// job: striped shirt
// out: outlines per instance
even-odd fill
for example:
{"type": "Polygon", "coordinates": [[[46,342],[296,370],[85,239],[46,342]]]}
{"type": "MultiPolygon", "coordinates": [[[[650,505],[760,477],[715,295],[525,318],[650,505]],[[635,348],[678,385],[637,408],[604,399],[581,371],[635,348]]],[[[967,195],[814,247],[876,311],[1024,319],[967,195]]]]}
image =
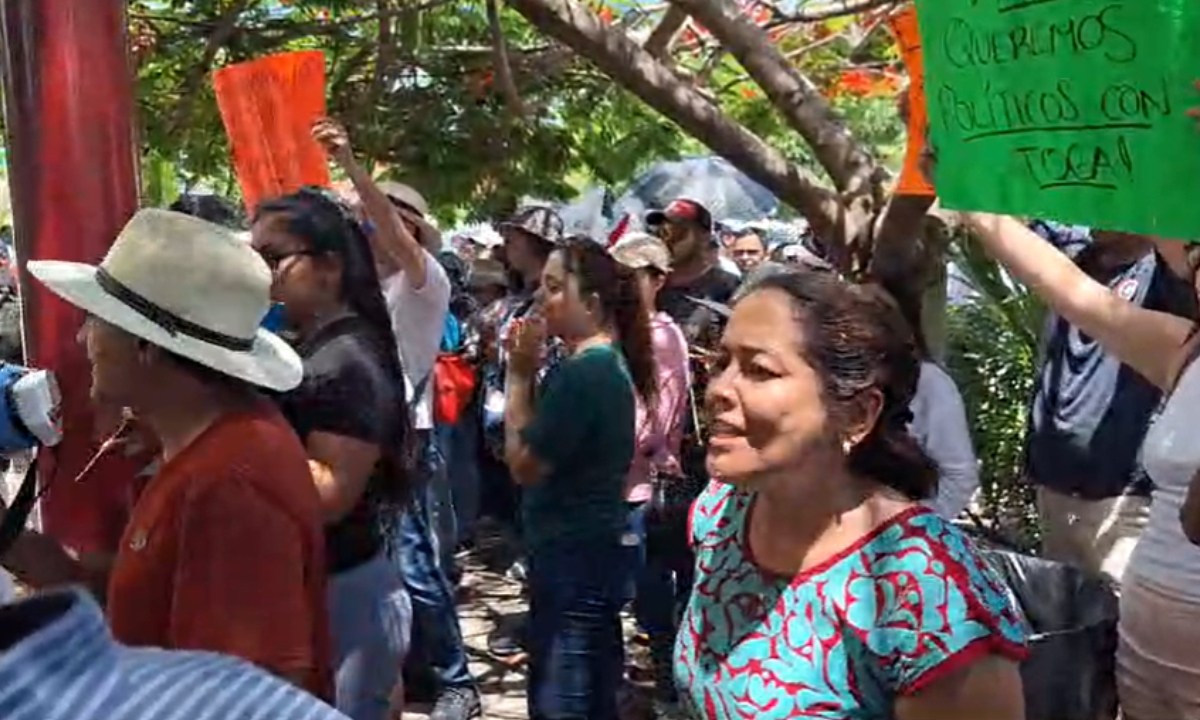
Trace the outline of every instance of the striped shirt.
{"type": "Polygon", "coordinates": [[[42,594],[20,603],[0,607],[0,718],[7,720],[348,720],[343,715],[302,690],[243,661],[209,653],[123,647],[114,641],[97,604],[83,591],[75,590],[42,594]]]}

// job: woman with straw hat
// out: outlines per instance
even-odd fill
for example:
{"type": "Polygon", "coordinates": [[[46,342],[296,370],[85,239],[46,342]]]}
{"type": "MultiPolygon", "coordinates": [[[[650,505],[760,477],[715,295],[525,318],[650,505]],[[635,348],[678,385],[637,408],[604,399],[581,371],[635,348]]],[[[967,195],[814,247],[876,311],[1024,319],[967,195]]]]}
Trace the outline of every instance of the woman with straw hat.
{"type": "Polygon", "coordinates": [[[92,369],[91,399],[99,405],[129,408],[160,442],[162,466],[137,499],[115,559],[81,563],[50,537],[27,531],[2,560],[21,579],[34,587],[87,582],[106,603],[115,639],[132,645],[216,651],[247,659],[321,696],[329,696],[329,651],[320,503],[301,443],[277,409],[257,390],[286,391],[300,383],[303,366],[286,342],[259,327],[269,307],[271,272],[250,247],[226,229],[185,214],[143,209],[125,226],[100,266],[54,261],[30,261],[28,271],[59,297],[88,313],[83,332],[92,369]]]}

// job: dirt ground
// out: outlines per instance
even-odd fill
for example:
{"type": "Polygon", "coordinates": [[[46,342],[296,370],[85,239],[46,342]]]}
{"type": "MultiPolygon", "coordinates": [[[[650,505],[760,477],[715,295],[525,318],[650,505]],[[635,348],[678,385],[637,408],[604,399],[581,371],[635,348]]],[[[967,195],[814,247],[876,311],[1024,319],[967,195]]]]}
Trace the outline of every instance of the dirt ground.
{"type": "MultiPolygon", "coordinates": [[[[489,654],[487,648],[487,639],[497,626],[519,616],[525,609],[518,584],[493,571],[486,569],[475,556],[466,556],[465,561],[463,591],[460,595],[459,616],[470,661],[471,670],[476,678],[483,696],[484,717],[497,720],[522,720],[527,717],[525,689],[527,684],[524,665],[511,666],[489,654]]],[[[425,720],[429,708],[415,707],[405,713],[406,720],[425,720]]]]}

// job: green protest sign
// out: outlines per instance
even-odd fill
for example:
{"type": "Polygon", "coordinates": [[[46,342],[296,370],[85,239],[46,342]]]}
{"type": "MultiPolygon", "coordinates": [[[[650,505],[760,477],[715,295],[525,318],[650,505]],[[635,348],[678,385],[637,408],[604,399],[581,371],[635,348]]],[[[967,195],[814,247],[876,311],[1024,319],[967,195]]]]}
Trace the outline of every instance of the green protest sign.
{"type": "Polygon", "coordinates": [[[1200,0],[916,0],[926,67],[926,93],[932,143],[937,156],[936,185],[943,204],[950,208],[1028,215],[1102,228],[1200,240],[1200,134],[1186,110],[1200,104],[1193,82],[1200,78],[1200,0]]]}

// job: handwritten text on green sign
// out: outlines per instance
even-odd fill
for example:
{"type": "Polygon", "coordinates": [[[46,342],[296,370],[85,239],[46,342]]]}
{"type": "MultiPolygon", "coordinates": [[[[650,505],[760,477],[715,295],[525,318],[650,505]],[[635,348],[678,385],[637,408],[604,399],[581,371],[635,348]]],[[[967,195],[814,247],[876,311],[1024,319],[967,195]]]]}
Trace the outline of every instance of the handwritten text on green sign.
{"type": "Polygon", "coordinates": [[[1200,104],[1200,96],[1192,97],[1191,81],[1200,74],[1200,1],[1184,0],[918,0],[918,6],[927,66],[926,91],[938,161],[937,182],[939,194],[948,206],[1045,216],[1110,228],[1183,235],[1200,233],[1200,205],[1191,200],[1200,181],[1200,141],[1184,112],[1189,104],[1200,104]]]}

